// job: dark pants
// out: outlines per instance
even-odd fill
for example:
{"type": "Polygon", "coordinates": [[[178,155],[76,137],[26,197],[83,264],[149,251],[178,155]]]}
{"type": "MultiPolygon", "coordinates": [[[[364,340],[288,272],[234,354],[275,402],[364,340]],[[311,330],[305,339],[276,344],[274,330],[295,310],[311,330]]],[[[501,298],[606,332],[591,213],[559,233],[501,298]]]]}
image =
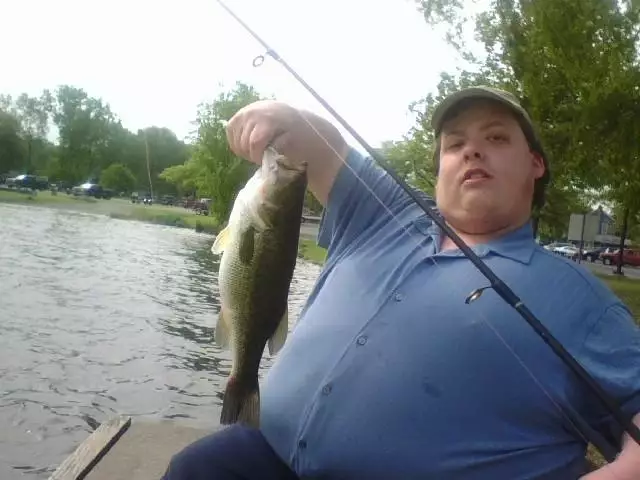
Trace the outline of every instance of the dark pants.
{"type": "Polygon", "coordinates": [[[299,480],[296,475],[276,454],[264,438],[259,430],[234,424],[199,440],[189,445],[173,457],[162,479],[163,480],[299,480]]]}

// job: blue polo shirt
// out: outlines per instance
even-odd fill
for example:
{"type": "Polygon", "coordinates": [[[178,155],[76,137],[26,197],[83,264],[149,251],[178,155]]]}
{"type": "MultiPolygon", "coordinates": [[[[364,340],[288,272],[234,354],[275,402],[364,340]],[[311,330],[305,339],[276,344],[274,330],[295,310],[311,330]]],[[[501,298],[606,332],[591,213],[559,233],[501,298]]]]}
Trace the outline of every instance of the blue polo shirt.
{"type": "MultiPolygon", "coordinates": [[[[261,429],[274,450],[301,476],[342,479],[575,479],[584,469],[585,441],[571,426],[564,411],[577,412],[602,434],[618,440],[620,434],[599,404],[534,331],[512,308],[490,289],[469,305],[464,300],[472,291],[488,282],[460,251],[439,251],[441,234],[419,207],[377,165],[354,150],[347,160],[351,168],[342,168],[332,189],[321,224],[319,243],[328,248],[328,260],[294,329],[261,386],[261,429]]],[[[580,266],[546,251],[534,242],[530,224],[496,241],[474,247],[475,252],[506,282],[544,324],[629,413],[640,412],[640,332],[628,310],[604,284],[580,266]]]]}

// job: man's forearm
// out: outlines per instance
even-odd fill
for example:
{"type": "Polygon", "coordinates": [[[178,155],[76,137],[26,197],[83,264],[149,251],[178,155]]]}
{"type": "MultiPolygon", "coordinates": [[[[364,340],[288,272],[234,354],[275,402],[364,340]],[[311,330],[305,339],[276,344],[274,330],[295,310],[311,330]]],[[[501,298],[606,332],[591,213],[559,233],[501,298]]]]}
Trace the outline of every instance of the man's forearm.
{"type": "MultiPolygon", "coordinates": [[[[618,480],[632,480],[640,478],[640,446],[626,433],[624,438],[622,451],[615,461],[581,478],[581,480],[605,480],[609,479],[618,480]]],[[[634,423],[640,427],[640,413],[633,418],[634,423]]]]}

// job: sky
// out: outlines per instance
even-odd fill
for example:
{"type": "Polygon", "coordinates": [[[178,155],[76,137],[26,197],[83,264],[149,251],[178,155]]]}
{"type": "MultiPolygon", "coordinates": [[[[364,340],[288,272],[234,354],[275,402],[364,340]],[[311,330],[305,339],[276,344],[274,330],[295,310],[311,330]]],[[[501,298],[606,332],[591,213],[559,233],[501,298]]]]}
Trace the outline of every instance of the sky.
{"type": "MultiPolygon", "coordinates": [[[[125,127],[133,131],[151,125],[168,127],[182,139],[192,131],[198,104],[213,100],[221,91],[231,89],[237,80],[252,85],[263,94],[318,113],[339,125],[279,63],[268,57],[260,68],[252,67],[252,60],[265,49],[252,37],[214,0],[151,1],[147,0],[1,0],[3,13],[0,42],[3,46],[3,70],[0,74],[0,93],[18,95],[23,91],[36,96],[45,88],[54,89],[63,83],[82,88],[90,95],[108,102],[125,127]]],[[[411,0],[225,0],[227,4],[354,127],[361,136],[374,146],[385,140],[400,139],[414,123],[407,106],[435,89],[442,71],[452,71],[459,62],[453,50],[427,25],[411,0]]],[[[354,145],[355,141],[339,126],[354,145]]]]}

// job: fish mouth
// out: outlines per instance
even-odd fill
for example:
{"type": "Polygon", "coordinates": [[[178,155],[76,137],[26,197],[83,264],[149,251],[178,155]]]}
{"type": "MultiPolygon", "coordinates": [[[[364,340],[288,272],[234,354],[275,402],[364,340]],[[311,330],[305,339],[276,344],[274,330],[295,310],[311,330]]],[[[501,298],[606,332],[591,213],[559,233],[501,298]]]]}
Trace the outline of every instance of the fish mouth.
{"type": "Polygon", "coordinates": [[[292,171],[302,171],[306,170],[307,164],[305,161],[298,161],[290,159],[287,156],[279,155],[276,159],[277,165],[281,168],[292,171]]]}
{"type": "Polygon", "coordinates": [[[461,183],[472,182],[490,179],[493,178],[486,170],[479,168],[472,168],[465,171],[462,177],[461,183]]]}
{"type": "Polygon", "coordinates": [[[306,162],[295,161],[282,154],[278,153],[273,147],[268,147],[264,152],[262,164],[262,168],[265,173],[271,171],[276,171],[279,169],[298,171],[306,168],[306,162]]]}

